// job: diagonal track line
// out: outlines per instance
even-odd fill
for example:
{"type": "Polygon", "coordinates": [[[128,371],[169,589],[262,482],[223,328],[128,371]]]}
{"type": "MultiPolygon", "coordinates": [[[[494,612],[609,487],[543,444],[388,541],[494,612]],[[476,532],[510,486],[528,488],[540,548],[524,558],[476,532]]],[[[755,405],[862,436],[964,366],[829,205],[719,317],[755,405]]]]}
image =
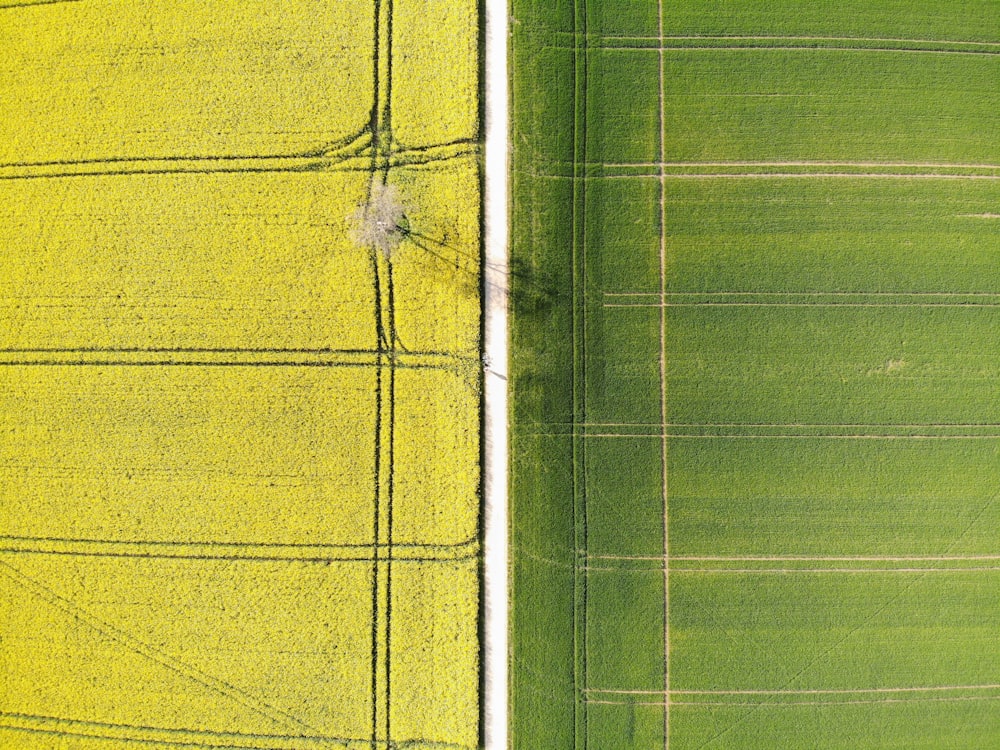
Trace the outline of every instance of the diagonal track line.
{"type": "Polygon", "coordinates": [[[211,691],[223,696],[252,711],[274,722],[293,727],[299,735],[304,730],[311,734],[321,734],[321,732],[293,715],[275,707],[227,682],[209,675],[114,626],[97,618],[85,609],[25,574],[15,566],[0,560],[0,573],[34,596],[120,645],[211,691]]]}

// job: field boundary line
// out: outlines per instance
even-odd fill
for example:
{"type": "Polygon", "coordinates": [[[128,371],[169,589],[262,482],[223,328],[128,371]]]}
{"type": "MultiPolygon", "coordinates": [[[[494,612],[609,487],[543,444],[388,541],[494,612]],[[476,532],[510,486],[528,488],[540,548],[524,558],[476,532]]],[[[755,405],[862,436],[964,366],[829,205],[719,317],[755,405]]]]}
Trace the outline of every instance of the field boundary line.
{"type": "MultiPolygon", "coordinates": [[[[573,108],[572,165],[574,179],[571,186],[572,197],[570,259],[571,273],[571,319],[572,343],[571,409],[573,422],[586,421],[587,405],[586,331],[587,327],[586,233],[587,183],[581,179],[583,166],[587,161],[589,102],[588,91],[589,59],[587,2],[575,0],[572,4],[574,43],[572,48],[573,108]]],[[[574,712],[573,745],[579,750],[589,750],[589,713],[582,693],[588,682],[589,653],[588,600],[588,572],[576,561],[573,567],[573,648],[574,712]]],[[[584,549],[588,547],[587,473],[586,469],[587,445],[579,430],[574,428],[572,434],[572,486],[574,547],[584,549]]]]}
{"type": "MultiPolygon", "coordinates": [[[[766,689],[718,690],[670,690],[671,695],[821,695],[907,693],[976,691],[993,690],[1000,691],[1000,684],[980,684],[972,685],[918,686],[884,688],[832,689],[766,689]]],[[[588,688],[585,692],[619,695],[660,695],[664,691],[616,689],[588,688]]]]}
{"type": "MultiPolygon", "coordinates": [[[[873,575],[889,573],[916,574],[943,573],[966,573],[995,572],[1000,571],[1000,566],[990,566],[988,567],[962,567],[884,568],[722,568],[674,568],[675,573],[686,574],[717,575],[775,575],[808,574],[814,575],[823,574],[850,574],[873,575]]],[[[616,568],[608,568],[609,573],[616,568]]]]}
{"type": "MultiPolygon", "coordinates": [[[[241,560],[255,562],[372,562],[375,557],[387,553],[391,546],[387,543],[297,544],[221,542],[123,541],[83,539],[64,539],[0,536],[0,555],[45,555],[83,557],[137,558],[154,560],[177,559],[204,561],[241,560]]],[[[394,554],[394,560],[401,562],[455,562],[475,559],[480,551],[479,539],[450,544],[391,544],[392,548],[402,548],[406,551],[394,554]]]]}
{"type": "Polygon", "coordinates": [[[970,696],[954,696],[904,699],[906,698],[897,698],[848,700],[820,701],[789,701],[785,702],[775,701],[743,702],[721,701],[716,702],[706,701],[696,701],[674,702],[675,705],[681,705],[687,707],[705,706],[714,707],[728,706],[741,707],[772,707],[781,708],[803,706],[831,706],[918,703],[975,702],[1000,700],[1000,695],[974,695],[970,696]]]}
{"type": "Polygon", "coordinates": [[[897,303],[825,302],[747,302],[729,301],[723,302],[701,301],[691,302],[664,302],[604,303],[603,308],[680,308],[709,307],[752,307],[775,308],[799,308],[803,307],[824,308],[960,308],[979,308],[990,309],[1000,307],[1000,302],[946,302],[930,303],[903,302],[897,303]]]}
{"type": "MultiPolygon", "coordinates": [[[[928,44],[976,46],[1000,48],[1000,41],[904,38],[896,37],[877,37],[806,35],[748,35],[744,34],[724,35],[676,35],[654,36],[613,34],[609,35],[595,33],[588,35],[598,40],[617,42],[645,42],[658,43],[662,41],[781,41],[853,42],[897,44],[928,44]]],[[[546,30],[545,36],[581,36],[581,34],[567,31],[546,30]]]]}
{"type": "MultiPolygon", "coordinates": [[[[1000,179],[1000,175],[935,173],[899,173],[877,172],[860,173],[840,172],[788,172],[782,173],[771,172],[767,173],[678,173],[666,175],[668,179],[794,179],[809,178],[820,179],[824,178],[841,179],[851,178],[858,179],[898,179],[995,180],[1000,179]]],[[[600,176],[585,176],[581,179],[617,179],[650,177],[654,175],[604,175],[600,176]]]]}
{"type": "MultiPolygon", "coordinates": [[[[672,574],[731,575],[753,575],[826,574],[859,574],[872,575],[888,573],[918,574],[933,573],[983,573],[1000,571],[1000,566],[970,566],[966,567],[952,566],[909,568],[890,567],[822,568],[776,568],[772,567],[734,568],[721,567],[715,568],[692,568],[675,565],[671,567],[672,574]]],[[[664,570],[663,566],[639,568],[632,568],[610,565],[600,566],[586,565],[579,568],[588,572],[607,573],[659,573],[664,570]]]]}
{"type": "Polygon", "coordinates": [[[63,738],[74,737],[105,741],[116,741],[147,745],[226,750],[332,750],[333,746],[345,750],[404,750],[411,747],[434,748],[441,750],[473,750],[467,746],[431,740],[377,741],[373,745],[371,739],[338,737],[312,733],[290,734],[271,734],[217,731],[200,729],[158,727],[135,724],[122,724],[70,718],[0,711],[0,730],[46,735],[63,738]]]}
{"type": "Polygon", "coordinates": [[[637,168],[738,167],[847,167],[870,168],[904,168],[1000,170],[1000,164],[954,163],[930,162],[861,161],[807,160],[791,161],[699,161],[592,163],[584,166],[614,168],[637,168]]]}
{"type": "MultiPolygon", "coordinates": [[[[671,556],[670,560],[680,562],[804,562],[945,562],[968,561],[1000,561],[1000,554],[985,554],[981,555],[915,555],[911,556],[893,555],[824,556],[792,555],[709,556],[679,555],[671,556]]],[[[660,556],[638,555],[617,555],[597,554],[587,556],[587,560],[606,561],[650,561],[661,562],[664,558],[660,556]]]]}
{"type": "Polygon", "coordinates": [[[6,10],[28,8],[39,6],[66,4],[81,2],[83,0],[26,0],[23,2],[11,2],[0,4],[0,10],[6,10]]]}
{"type": "MultiPolygon", "coordinates": [[[[897,698],[823,701],[768,701],[748,702],[726,701],[670,701],[672,706],[695,707],[718,707],[789,708],[805,706],[829,706],[930,703],[945,702],[974,702],[1000,700],[1000,695],[974,695],[970,696],[956,696],[921,698],[897,698]]],[[[610,705],[656,707],[665,705],[665,701],[635,701],[588,699],[587,703],[598,705],[610,705]]]]}
{"type": "MultiPolygon", "coordinates": [[[[1000,180],[1000,174],[958,174],[936,173],[885,173],[817,172],[759,173],[748,172],[744,173],[675,173],[666,175],[667,180],[754,179],[899,179],[924,180],[1000,180]]],[[[598,180],[655,179],[659,179],[659,174],[615,174],[572,175],[523,170],[519,170],[519,174],[542,180],[563,180],[584,182],[598,180]]]]}
{"type": "MultiPolygon", "coordinates": [[[[993,422],[983,423],[864,423],[857,422],[843,423],[807,423],[801,422],[785,423],[739,422],[717,423],[672,422],[661,425],[657,423],[639,422],[587,422],[574,425],[578,427],[631,427],[657,429],[662,427],[699,428],[703,427],[716,428],[726,427],[731,428],[859,428],[868,427],[904,429],[908,428],[943,427],[973,428],[1000,427],[1000,423],[993,422]]],[[[571,426],[567,423],[548,422],[535,425],[548,427],[571,426]]]]}
{"type": "MultiPolygon", "coordinates": [[[[87,159],[0,163],[0,181],[89,177],[119,177],[123,176],[233,174],[362,172],[370,173],[373,154],[377,156],[377,147],[362,136],[354,136],[342,146],[327,150],[322,147],[310,152],[275,154],[189,155],[113,157],[87,159]]],[[[430,165],[478,155],[482,150],[475,141],[462,140],[407,149],[396,149],[384,157],[389,168],[414,167],[430,165]]]]}
{"type": "MultiPolygon", "coordinates": [[[[730,40],[751,41],[778,41],[782,40],[797,41],[836,41],[911,44],[941,44],[979,46],[1000,48],[1000,41],[947,40],[941,39],[921,39],[882,37],[815,36],[805,35],[677,35],[664,37],[664,41],[696,41],[700,40],[711,41],[715,40],[724,41],[730,40]]],[[[608,36],[604,38],[614,41],[631,39],[642,40],[643,37],[608,36]]]]}
{"type": "MultiPolygon", "coordinates": [[[[831,45],[779,44],[770,45],[756,44],[732,45],[665,45],[656,47],[635,45],[600,45],[598,49],[607,51],[630,52],[645,52],[656,49],[662,52],[674,52],[751,51],[790,51],[891,53],[979,56],[989,57],[1000,55],[1000,50],[992,49],[947,49],[926,47],[856,46],[831,45]]],[[[554,45],[549,48],[561,49],[554,45]]]]}
{"type": "MultiPolygon", "coordinates": [[[[850,428],[862,428],[866,427],[907,429],[932,427],[971,428],[1000,427],[1000,423],[836,423],[685,423],[667,423],[664,427],[695,428],[850,428]]],[[[633,427],[660,428],[661,425],[654,423],[584,423],[576,426],[589,427],[633,427]]],[[[554,426],[558,423],[548,423],[548,426],[554,426]]]]}
{"type": "MultiPolygon", "coordinates": [[[[617,433],[591,433],[577,436],[583,439],[624,439],[633,438],[682,440],[733,440],[737,439],[754,440],[788,439],[809,440],[995,440],[1000,439],[1000,434],[985,434],[981,435],[965,434],[957,435],[857,434],[817,434],[813,435],[787,434],[756,435],[752,434],[713,434],[645,433],[639,434],[617,433]]],[[[557,433],[549,433],[537,432],[532,434],[538,436],[559,437],[564,435],[557,433]]]]}
{"type": "Polygon", "coordinates": [[[1000,292],[852,292],[840,291],[822,292],[734,291],[701,292],[689,291],[677,291],[664,293],[648,292],[605,292],[604,297],[676,297],[683,296],[706,297],[749,296],[772,297],[782,296],[793,297],[833,297],[837,296],[852,297],[972,297],[995,298],[1000,300],[1000,292]]]}
{"type": "Polygon", "coordinates": [[[0,366],[38,366],[201,367],[308,367],[331,368],[379,368],[390,364],[399,370],[422,369],[461,371],[479,367],[478,357],[455,353],[413,351],[270,349],[146,349],[96,349],[0,349],[0,366]]]}
{"type": "MultiPolygon", "coordinates": [[[[661,307],[659,318],[659,355],[660,419],[664,433],[661,443],[661,480],[663,527],[663,588],[664,704],[663,730],[665,750],[670,750],[670,694],[671,678],[670,655],[670,550],[668,482],[668,440],[664,429],[668,420],[667,397],[666,326],[667,310],[661,307]]],[[[662,300],[667,290],[666,264],[667,260],[666,203],[667,188],[666,175],[666,118],[664,109],[666,98],[664,39],[664,0],[657,0],[659,48],[658,52],[659,96],[659,212],[659,289],[662,300]]]]}

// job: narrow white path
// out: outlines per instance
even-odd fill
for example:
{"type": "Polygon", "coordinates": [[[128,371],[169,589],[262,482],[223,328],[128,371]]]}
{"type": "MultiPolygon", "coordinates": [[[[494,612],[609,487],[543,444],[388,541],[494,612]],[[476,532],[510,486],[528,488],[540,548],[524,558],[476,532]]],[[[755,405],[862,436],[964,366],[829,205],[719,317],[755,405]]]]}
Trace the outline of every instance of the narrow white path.
{"type": "Polygon", "coordinates": [[[485,369],[484,420],[484,593],[485,602],[483,707],[485,750],[506,750],[508,743],[508,520],[507,477],[507,367],[508,123],[507,51],[508,21],[506,0],[486,0],[486,79],[485,112],[486,124],[484,220],[485,224],[484,307],[484,365],[485,369]]]}

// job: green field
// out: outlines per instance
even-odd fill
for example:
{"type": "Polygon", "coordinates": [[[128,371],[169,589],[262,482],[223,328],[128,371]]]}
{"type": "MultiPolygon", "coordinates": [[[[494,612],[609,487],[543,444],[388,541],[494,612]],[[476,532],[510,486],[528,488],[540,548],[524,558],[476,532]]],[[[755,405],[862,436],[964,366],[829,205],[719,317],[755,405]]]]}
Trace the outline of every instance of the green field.
{"type": "Polygon", "coordinates": [[[851,0],[842,3],[577,0],[571,3],[513,0],[512,479],[512,748],[731,750],[991,748],[1000,745],[1000,244],[1000,8],[995,1],[851,0]]]}

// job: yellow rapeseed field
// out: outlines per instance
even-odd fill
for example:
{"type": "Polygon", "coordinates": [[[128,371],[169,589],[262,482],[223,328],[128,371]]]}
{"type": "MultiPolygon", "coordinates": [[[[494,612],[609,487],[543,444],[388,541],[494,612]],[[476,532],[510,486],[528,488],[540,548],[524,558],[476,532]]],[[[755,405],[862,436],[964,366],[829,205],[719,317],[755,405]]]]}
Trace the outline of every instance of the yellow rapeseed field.
{"type": "Polygon", "coordinates": [[[134,748],[472,748],[478,746],[480,198],[477,4],[471,0],[226,1],[15,0],[0,7],[0,540],[0,749],[111,750],[134,748]]]}

